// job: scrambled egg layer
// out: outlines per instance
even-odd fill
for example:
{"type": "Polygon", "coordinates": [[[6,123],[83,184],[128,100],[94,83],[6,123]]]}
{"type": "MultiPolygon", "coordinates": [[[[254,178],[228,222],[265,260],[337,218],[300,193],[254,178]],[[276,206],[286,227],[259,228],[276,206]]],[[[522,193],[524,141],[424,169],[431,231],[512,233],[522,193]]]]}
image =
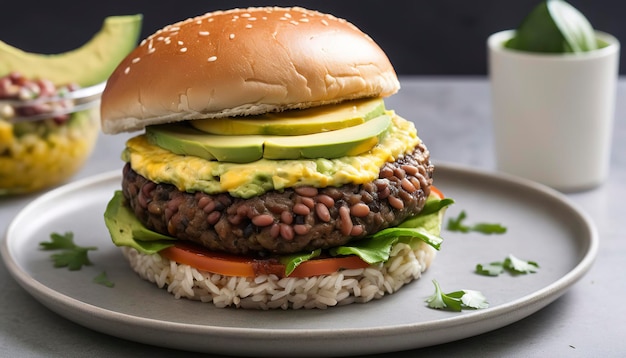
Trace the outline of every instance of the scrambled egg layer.
{"type": "Polygon", "coordinates": [[[373,181],[378,177],[380,169],[384,163],[394,161],[400,156],[412,152],[421,141],[412,122],[406,120],[393,113],[393,125],[388,135],[380,144],[363,154],[332,159],[271,160],[263,159],[249,163],[237,163],[210,161],[198,157],[178,155],[149,143],[144,134],[128,140],[126,148],[122,156],[125,161],[130,162],[133,169],[141,175],[157,183],[171,183],[182,191],[193,192],[200,191],[210,194],[227,192],[236,197],[248,198],[259,195],[271,190],[279,190],[296,186],[308,185],[317,187],[338,186],[351,183],[360,184],[373,181]]]}

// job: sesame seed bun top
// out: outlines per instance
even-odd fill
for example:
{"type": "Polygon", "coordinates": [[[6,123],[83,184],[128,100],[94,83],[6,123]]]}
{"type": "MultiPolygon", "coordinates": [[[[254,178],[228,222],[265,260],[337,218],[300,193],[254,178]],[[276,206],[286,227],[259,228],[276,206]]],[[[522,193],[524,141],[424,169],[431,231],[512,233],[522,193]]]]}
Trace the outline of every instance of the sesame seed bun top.
{"type": "Polygon", "coordinates": [[[252,8],[213,12],[167,26],[147,38],[121,62],[108,81],[102,97],[101,112],[103,132],[111,134],[139,130],[148,125],[202,118],[213,118],[237,115],[249,115],[295,108],[303,108],[358,98],[379,96],[386,97],[398,91],[399,83],[395,72],[387,56],[373,40],[350,23],[334,16],[300,8],[275,8],[252,8]]]}

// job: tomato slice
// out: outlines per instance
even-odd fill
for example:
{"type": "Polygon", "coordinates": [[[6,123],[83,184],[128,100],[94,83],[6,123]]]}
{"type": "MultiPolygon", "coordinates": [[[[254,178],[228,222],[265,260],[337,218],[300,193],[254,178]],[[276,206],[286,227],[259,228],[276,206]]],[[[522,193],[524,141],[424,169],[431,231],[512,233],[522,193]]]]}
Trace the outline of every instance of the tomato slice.
{"type": "MultiPolygon", "coordinates": [[[[167,259],[191,266],[196,269],[229,276],[254,277],[263,274],[274,274],[280,277],[285,277],[285,266],[276,259],[261,259],[245,256],[240,256],[207,250],[192,243],[178,242],[173,246],[163,250],[159,253],[167,259]]],[[[347,256],[343,257],[317,258],[302,262],[288,277],[310,277],[333,273],[340,269],[348,269],[365,268],[370,265],[357,256],[347,256]]]]}
{"type": "Polygon", "coordinates": [[[433,194],[439,197],[439,199],[443,199],[445,197],[443,193],[436,187],[432,185],[431,185],[430,189],[433,194]]]}
{"type": "MultiPolygon", "coordinates": [[[[226,253],[207,250],[198,245],[189,242],[177,241],[175,245],[159,252],[163,257],[182,264],[186,264],[200,270],[228,276],[253,277],[263,274],[274,274],[280,277],[285,277],[285,266],[276,259],[260,259],[247,256],[240,256],[226,253]]],[[[304,262],[296,267],[289,277],[310,277],[331,274],[341,269],[350,269],[365,268],[370,265],[357,256],[345,256],[341,257],[316,258],[304,262]]],[[[443,200],[444,194],[437,188],[431,185],[431,192],[443,200]]]]}
{"type": "Polygon", "coordinates": [[[352,255],[352,256],[321,258],[315,258],[304,262],[297,266],[290,276],[291,277],[309,277],[327,274],[331,274],[341,269],[351,269],[366,268],[370,266],[367,262],[363,261],[360,257],[352,255]]]}

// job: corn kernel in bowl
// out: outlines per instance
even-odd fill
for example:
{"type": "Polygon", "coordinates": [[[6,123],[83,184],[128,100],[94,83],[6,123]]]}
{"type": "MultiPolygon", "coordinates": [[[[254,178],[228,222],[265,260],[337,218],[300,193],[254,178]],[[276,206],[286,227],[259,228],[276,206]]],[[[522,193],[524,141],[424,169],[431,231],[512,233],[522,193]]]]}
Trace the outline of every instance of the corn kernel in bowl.
{"type": "Polygon", "coordinates": [[[16,121],[8,115],[10,111],[0,116],[0,195],[28,193],[48,188],[62,183],[70,178],[80,169],[91,154],[96,143],[99,130],[99,97],[87,108],[66,114],[61,122],[58,117],[48,117],[32,121],[16,121]]]}

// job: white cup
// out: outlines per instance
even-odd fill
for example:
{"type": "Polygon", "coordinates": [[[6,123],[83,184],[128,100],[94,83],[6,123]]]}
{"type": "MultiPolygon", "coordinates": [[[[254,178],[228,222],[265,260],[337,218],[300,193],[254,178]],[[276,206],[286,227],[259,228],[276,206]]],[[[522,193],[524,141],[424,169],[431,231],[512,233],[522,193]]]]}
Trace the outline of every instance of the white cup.
{"type": "Polygon", "coordinates": [[[488,39],[488,67],[491,87],[492,109],[497,169],[503,172],[527,178],[565,192],[579,191],[593,188],[603,183],[609,173],[612,130],[613,126],[616,88],[618,76],[620,45],[616,38],[606,33],[596,32],[597,39],[607,45],[597,50],[581,53],[550,54],[513,50],[504,47],[504,43],[514,35],[514,29],[493,34],[488,39]]]}

